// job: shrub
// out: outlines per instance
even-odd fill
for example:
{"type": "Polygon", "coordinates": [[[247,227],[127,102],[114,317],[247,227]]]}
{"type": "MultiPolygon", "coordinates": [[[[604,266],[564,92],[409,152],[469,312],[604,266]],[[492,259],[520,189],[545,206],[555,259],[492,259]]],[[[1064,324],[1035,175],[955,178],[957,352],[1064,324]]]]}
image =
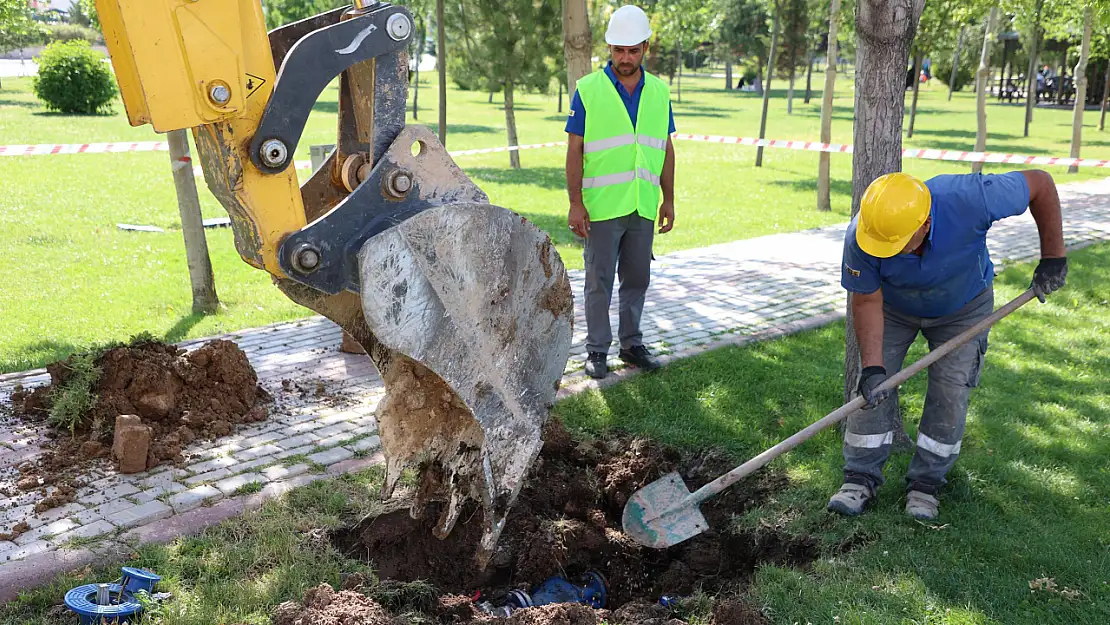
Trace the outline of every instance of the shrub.
{"type": "Polygon", "coordinates": [[[39,71],[33,82],[34,93],[50,109],[65,113],[92,114],[110,110],[110,103],[116,94],[116,85],[110,68],[101,55],[92,50],[87,41],[78,40],[49,44],[38,57],[39,71]]]}
{"type": "Polygon", "coordinates": [[[89,27],[77,24],[58,23],[58,24],[46,24],[46,43],[51,43],[57,41],[86,41],[93,45],[103,42],[99,31],[89,27]]]}

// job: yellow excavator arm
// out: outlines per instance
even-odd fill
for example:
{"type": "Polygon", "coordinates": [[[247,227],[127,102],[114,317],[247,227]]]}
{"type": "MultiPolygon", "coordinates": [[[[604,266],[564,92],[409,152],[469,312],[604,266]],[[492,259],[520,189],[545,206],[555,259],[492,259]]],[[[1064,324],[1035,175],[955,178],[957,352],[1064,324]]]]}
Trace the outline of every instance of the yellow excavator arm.
{"type": "Polygon", "coordinates": [[[365,0],[266,32],[259,0],[97,0],[97,7],[130,123],[152,125],[159,133],[191,127],[207,185],[231,216],[237,249],[245,261],[270,273],[279,289],[295,301],[335,321],[362,345],[380,373],[387,392],[376,413],[387,466],[383,496],[390,496],[405,467],[415,464],[423,474],[410,511],[416,517],[430,506],[439,512],[435,533],[445,538],[472,500],[484,511],[484,535],[476,555],[482,564],[489,558],[528,470],[542,444],[540,435],[565,366],[570,343],[573,305],[566,271],[548,236],[518,214],[490,204],[426,127],[405,125],[408,75],[407,48],[414,31],[411,15],[403,7],[365,0]],[[321,168],[300,185],[292,162],[308,117],[324,87],[340,78],[336,149],[321,168]]]}

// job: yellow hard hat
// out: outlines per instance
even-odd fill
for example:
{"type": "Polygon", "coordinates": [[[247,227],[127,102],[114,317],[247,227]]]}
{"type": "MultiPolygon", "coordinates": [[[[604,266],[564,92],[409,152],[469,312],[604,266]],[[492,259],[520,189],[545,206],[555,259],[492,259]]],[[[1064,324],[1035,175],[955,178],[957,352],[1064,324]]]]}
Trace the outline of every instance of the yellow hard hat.
{"type": "Polygon", "coordinates": [[[868,187],[862,197],[856,233],[856,240],[861,249],[869,255],[879,258],[889,258],[901,252],[915,233],[924,223],[930,214],[931,196],[929,189],[922,181],[905,173],[896,172],[876,178],[868,187]]]}

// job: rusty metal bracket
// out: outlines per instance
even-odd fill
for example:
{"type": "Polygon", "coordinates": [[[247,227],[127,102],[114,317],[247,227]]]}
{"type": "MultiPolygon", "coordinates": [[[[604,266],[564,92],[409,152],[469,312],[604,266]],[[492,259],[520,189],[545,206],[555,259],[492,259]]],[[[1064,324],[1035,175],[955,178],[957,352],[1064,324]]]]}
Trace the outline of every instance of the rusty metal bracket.
{"type": "Polygon", "coordinates": [[[366,14],[312,31],[300,38],[286,53],[276,79],[273,92],[251,142],[250,156],[253,163],[263,172],[279,173],[287,169],[291,162],[308,117],[320,94],[329,83],[347,69],[359,63],[404,49],[414,32],[411,14],[403,7],[382,5],[366,14]]]}
{"type": "Polygon", "coordinates": [[[367,240],[432,207],[457,203],[488,203],[488,196],[477,187],[454,162],[432,132],[423,126],[410,126],[405,128],[359,186],[332,210],[304,228],[288,236],[279,250],[278,259],[281,267],[292,279],[331,295],[342,291],[361,292],[357,254],[367,240]]]}

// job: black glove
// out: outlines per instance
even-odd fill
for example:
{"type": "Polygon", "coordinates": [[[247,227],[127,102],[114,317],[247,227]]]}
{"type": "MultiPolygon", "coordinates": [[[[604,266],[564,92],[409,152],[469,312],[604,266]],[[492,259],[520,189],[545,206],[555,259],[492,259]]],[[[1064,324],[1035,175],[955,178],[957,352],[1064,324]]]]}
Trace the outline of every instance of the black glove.
{"type": "Polygon", "coordinates": [[[890,394],[890,390],[875,391],[877,387],[887,380],[887,374],[885,368],[881,366],[871,366],[863,369],[858,388],[860,393],[867,402],[864,409],[873,409],[887,399],[890,394]]]}
{"type": "Polygon", "coordinates": [[[1067,260],[1065,256],[1060,258],[1042,258],[1035,270],[1031,285],[1031,287],[1042,304],[1046,301],[1045,296],[1064,286],[1066,281],[1067,269],[1067,260]]]}

